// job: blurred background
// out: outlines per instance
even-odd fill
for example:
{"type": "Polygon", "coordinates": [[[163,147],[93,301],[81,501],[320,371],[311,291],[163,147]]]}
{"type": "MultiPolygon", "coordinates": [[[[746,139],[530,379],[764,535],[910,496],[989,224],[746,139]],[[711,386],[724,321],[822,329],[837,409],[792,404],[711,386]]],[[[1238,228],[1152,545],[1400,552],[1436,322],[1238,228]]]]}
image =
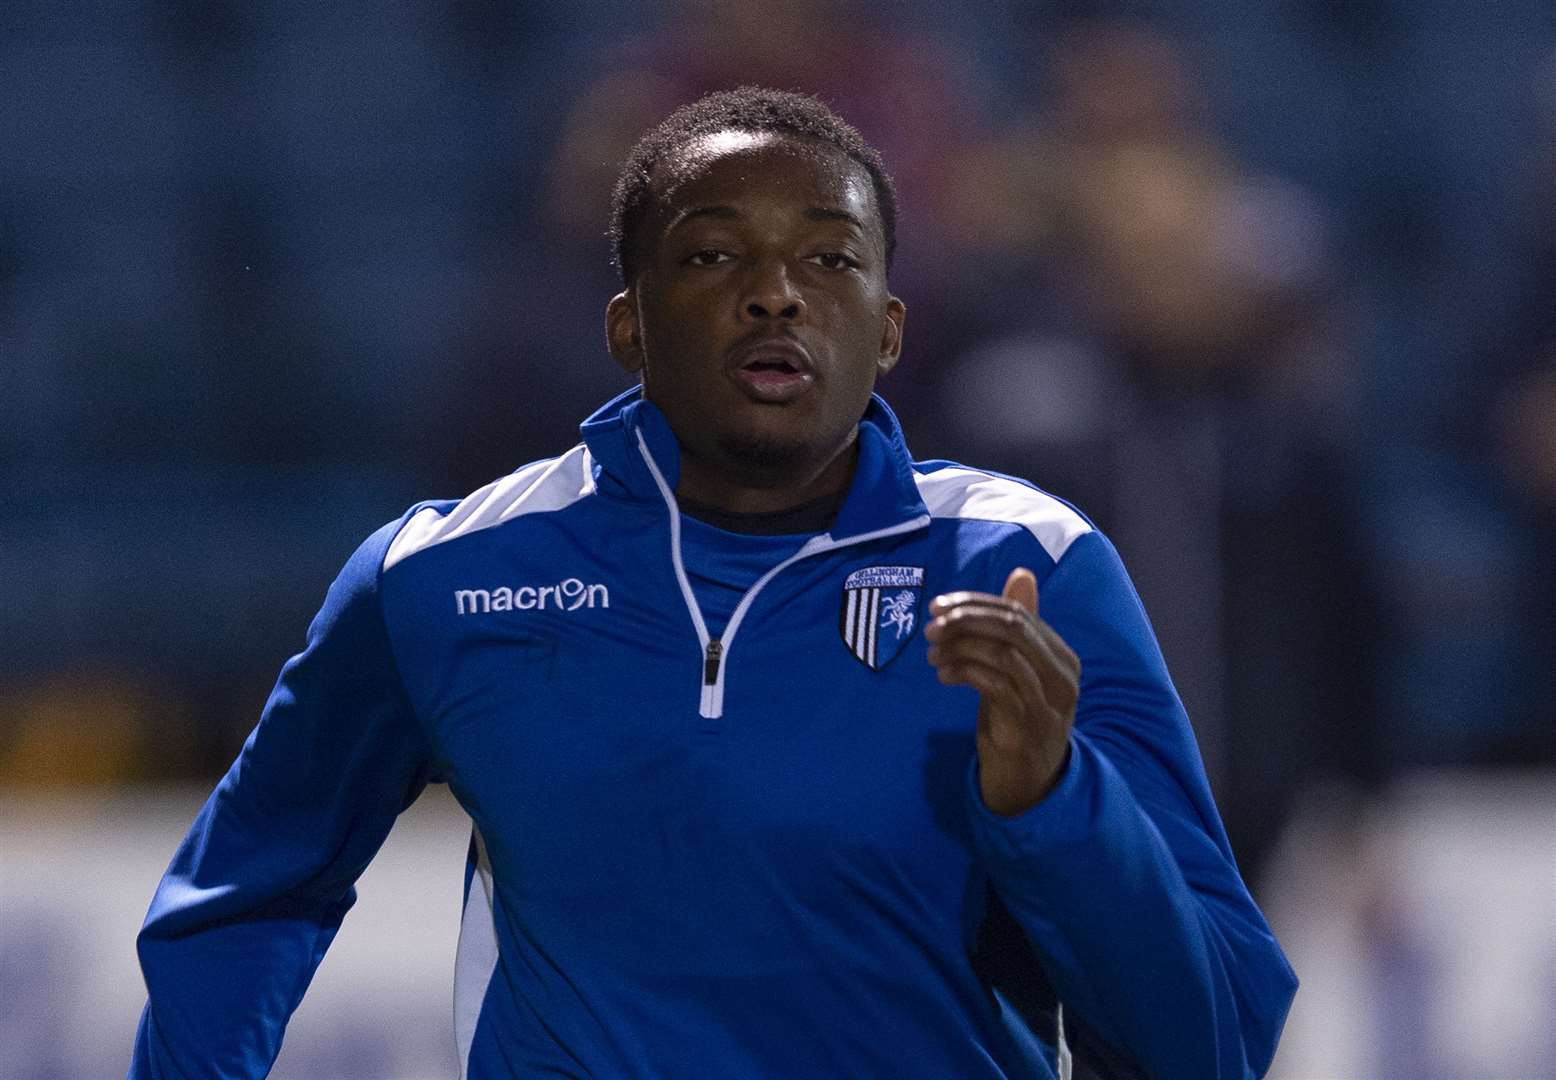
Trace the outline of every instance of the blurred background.
{"type": "MultiPolygon", "coordinates": [[[[703,91],[750,82],[819,93],[877,145],[899,184],[903,220],[893,287],[910,308],[904,361],[884,385],[919,457],[950,457],[1019,474],[1076,503],[1114,538],[1136,580],[1194,724],[1238,858],[1304,980],[1273,1075],[1295,1078],[1556,1078],[1556,7],[1548,1],[1355,0],[905,3],[388,0],[359,10],[287,0],[10,0],[0,7],[0,491],[9,510],[0,520],[0,1076],[31,1080],[122,1075],[142,997],[132,940],[160,873],[207,790],[233,757],[335,572],[362,537],[421,497],[453,497],[576,441],[576,423],[625,382],[603,349],[603,303],[617,289],[603,232],[616,164],[641,131],[703,91]]],[[[429,792],[395,832],[293,1026],[276,1077],[452,1076],[451,971],[467,827],[444,792],[429,792]]]]}

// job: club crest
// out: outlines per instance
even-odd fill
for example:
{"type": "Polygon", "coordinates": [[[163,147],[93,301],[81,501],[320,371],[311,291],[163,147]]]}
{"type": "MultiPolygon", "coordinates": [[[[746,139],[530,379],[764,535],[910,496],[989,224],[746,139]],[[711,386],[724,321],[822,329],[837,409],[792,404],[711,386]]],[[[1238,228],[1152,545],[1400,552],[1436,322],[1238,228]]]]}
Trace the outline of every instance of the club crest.
{"type": "Polygon", "coordinates": [[[857,660],[874,670],[882,669],[901,652],[919,624],[919,605],[923,588],[924,568],[909,566],[877,566],[856,570],[844,581],[839,627],[844,641],[857,660]]]}

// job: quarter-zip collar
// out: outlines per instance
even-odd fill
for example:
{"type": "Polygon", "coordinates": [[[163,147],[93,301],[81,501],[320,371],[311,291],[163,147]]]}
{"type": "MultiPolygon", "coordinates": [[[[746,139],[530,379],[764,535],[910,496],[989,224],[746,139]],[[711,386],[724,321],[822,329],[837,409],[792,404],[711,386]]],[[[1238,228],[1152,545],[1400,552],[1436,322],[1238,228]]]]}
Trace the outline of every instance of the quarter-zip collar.
{"type": "MultiPolygon", "coordinates": [[[[829,535],[837,542],[928,516],[914,482],[912,463],[898,420],[882,398],[874,394],[858,428],[859,453],[850,488],[829,535]]],[[[634,388],[607,402],[581,425],[581,432],[595,464],[597,486],[602,493],[635,500],[660,502],[660,491],[636,443],[639,433],[671,492],[678,485],[680,448],[662,411],[642,397],[641,388],[634,388]]]]}
{"type": "Polygon", "coordinates": [[[911,462],[896,419],[882,400],[874,395],[858,430],[859,451],[850,488],[831,531],[811,536],[793,554],[771,567],[747,589],[718,638],[711,635],[686,572],[681,544],[682,523],[673,491],[679,476],[679,447],[663,414],[634,389],[609,403],[582,425],[585,442],[595,460],[596,488],[604,494],[646,501],[657,498],[669,515],[670,553],[673,570],[697,637],[702,663],[698,708],[709,732],[716,732],[724,714],[724,700],[732,647],[745,616],[766,585],[793,563],[839,549],[924,529],[931,519],[914,485],[911,462]]]}

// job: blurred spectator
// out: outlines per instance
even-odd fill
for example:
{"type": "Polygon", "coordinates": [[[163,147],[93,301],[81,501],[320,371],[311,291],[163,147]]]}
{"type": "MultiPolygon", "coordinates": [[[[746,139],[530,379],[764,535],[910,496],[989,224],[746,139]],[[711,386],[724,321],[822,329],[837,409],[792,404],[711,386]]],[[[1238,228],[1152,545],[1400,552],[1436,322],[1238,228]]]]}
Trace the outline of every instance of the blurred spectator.
{"type": "Polygon", "coordinates": [[[1502,418],[1507,463],[1523,494],[1537,511],[1556,512],[1556,341],[1526,376],[1510,389],[1502,418]]]}
{"type": "Polygon", "coordinates": [[[1521,765],[1556,762],[1556,730],[1551,723],[1556,700],[1556,598],[1550,554],[1556,534],[1542,476],[1546,441],[1556,422],[1546,387],[1556,333],[1556,67],[1548,63],[1533,87],[1530,138],[1510,173],[1520,196],[1522,230],[1496,311],[1462,328],[1469,341],[1457,379],[1437,386],[1436,438],[1393,442],[1375,452],[1373,507],[1388,598],[1389,649],[1380,661],[1391,753],[1400,765],[1489,763],[1521,765]]]}
{"type": "Polygon", "coordinates": [[[1524,569],[1527,587],[1511,620],[1525,638],[1525,669],[1520,673],[1517,716],[1499,756],[1507,763],[1523,766],[1556,764],[1556,561],[1552,557],[1556,550],[1556,340],[1553,336],[1538,364],[1511,386],[1500,415],[1503,460],[1531,540],[1524,569]]]}
{"type": "Polygon", "coordinates": [[[1497,737],[1478,749],[1480,757],[1515,765],[1556,764],[1556,562],[1551,555],[1556,552],[1556,56],[1554,52],[1535,84],[1535,99],[1542,124],[1542,137],[1531,146],[1526,192],[1527,248],[1515,317],[1494,339],[1484,358],[1486,368],[1499,374],[1488,393],[1471,397],[1470,414],[1459,413],[1468,454],[1487,453],[1493,460],[1489,486],[1503,496],[1511,512],[1510,526],[1523,538],[1513,570],[1520,585],[1502,619],[1518,644],[1505,658],[1512,667],[1511,717],[1495,731],[1497,737]]]}
{"type": "Polygon", "coordinates": [[[1019,281],[993,301],[1018,318],[978,344],[956,367],[946,386],[972,456],[994,460],[1076,502],[1114,538],[1136,581],[1196,730],[1240,862],[1253,882],[1301,785],[1324,773],[1370,781],[1378,766],[1367,672],[1377,646],[1364,552],[1347,494],[1348,443],[1343,402],[1343,330],[1328,302],[1322,210],[1301,188],[1242,168],[1202,122],[1184,60],[1166,37],[1139,24],[1082,21],[1060,37],[1052,62],[1050,108],[980,154],[976,183],[992,175],[994,199],[963,198],[965,237],[973,252],[1011,249],[1037,260],[1061,302],[1034,320],[1019,281]]]}

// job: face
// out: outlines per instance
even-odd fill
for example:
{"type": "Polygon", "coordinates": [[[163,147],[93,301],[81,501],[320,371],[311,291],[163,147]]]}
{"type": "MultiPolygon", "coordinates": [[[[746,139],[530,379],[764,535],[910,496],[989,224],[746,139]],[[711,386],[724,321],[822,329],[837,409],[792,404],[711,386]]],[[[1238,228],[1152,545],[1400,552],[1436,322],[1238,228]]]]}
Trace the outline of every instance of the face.
{"type": "Polygon", "coordinates": [[[869,175],[843,154],[824,144],[785,136],[729,131],[707,137],[655,177],[657,210],[640,229],[638,278],[607,307],[610,350],[624,368],[642,374],[646,397],[664,412],[683,449],[683,469],[704,467],[752,487],[776,487],[809,481],[848,450],[878,375],[890,369],[899,355],[904,308],[887,290],[884,241],[869,175]]]}

